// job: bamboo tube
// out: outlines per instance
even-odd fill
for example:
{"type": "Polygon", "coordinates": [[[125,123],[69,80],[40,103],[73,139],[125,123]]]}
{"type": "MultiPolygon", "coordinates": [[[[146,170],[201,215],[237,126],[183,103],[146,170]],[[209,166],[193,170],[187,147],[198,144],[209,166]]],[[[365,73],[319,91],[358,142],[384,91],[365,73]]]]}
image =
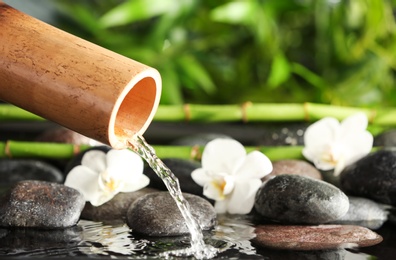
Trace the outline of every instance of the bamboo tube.
{"type": "Polygon", "coordinates": [[[13,104],[40,116],[53,121],[84,135],[117,148],[127,148],[127,139],[131,138],[134,133],[143,134],[154,117],[160,99],[161,85],[161,79],[159,73],[154,69],[62,31],[14,9],[0,1],[0,99],[13,104]]]}

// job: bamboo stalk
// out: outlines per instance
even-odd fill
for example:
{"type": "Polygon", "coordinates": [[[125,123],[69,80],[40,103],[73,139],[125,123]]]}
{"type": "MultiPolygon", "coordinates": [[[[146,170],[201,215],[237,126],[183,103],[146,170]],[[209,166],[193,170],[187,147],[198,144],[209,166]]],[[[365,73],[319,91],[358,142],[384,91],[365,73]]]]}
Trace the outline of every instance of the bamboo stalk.
{"type": "Polygon", "coordinates": [[[72,157],[76,154],[89,148],[89,145],[79,145],[60,143],[29,142],[17,141],[13,141],[11,140],[6,142],[0,142],[0,158],[34,158],[57,159],[68,159],[72,157]]]}
{"type": "MultiPolygon", "coordinates": [[[[300,121],[313,122],[325,117],[334,117],[341,121],[351,115],[358,112],[362,112],[366,114],[371,124],[382,126],[396,126],[396,108],[380,108],[376,109],[336,106],[324,104],[308,103],[252,103],[248,102],[241,105],[236,104],[232,105],[209,105],[195,104],[173,105],[160,105],[154,117],[154,121],[173,122],[180,122],[184,121],[191,122],[283,122],[300,121]]],[[[0,104],[0,121],[17,120],[42,121],[44,119],[14,106],[6,104],[0,104]]]]}
{"type": "MultiPolygon", "coordinates": [[[[30,142],[9,140],[5,142],[0,142],[0,158],[32,158],[55,159],[69,159],[81,152],[94,146],[86,145],[80,145],[61,143],[30,142]]],[[[173,158],[188,159],[200,161],[204,148],[203,146],[177,146],[157,145],[153,145],[154,150],[159,158],[173,158]]],[[[271,161],[275,161],[289,159],[298,159],[303,160],[305,159],[302,154],[303,146],[262,146],[258,147],[246,146],[245,147],[247,153],[257,150],[265,154],[271,161]]],[[[372,152],[379,151],[382,147],[373,147],[372,152]]]]}
{"type": "MultiPolygon", "coordinates": [[[[88,145],[78,145],[58,143],[27,142],[10,140],[6,142],[0,142],[0,158],[34,158],[57,159],[67,159],[71,158],[79,152],[92,147],[88,145]]],[[[153,145],[157,155],[160,158],[175,158],[200,160],[204,147],[200,146],[175,146],[153,145]]],[[[247,146],[245,151],[250,152],[254,150],[259,150],[268,156],[271,160],[290,159],[303,159],[301,152],[303,147],[299,146],[255,147],[251,147],[247,146]]]]}
{"type": "Polygon", "coordinates": [[[44,121],[45,119],[18,107],[12,105],[6,104],[0,104],[0,121],[24,121],[22,120],[29,121],[44,121]]]}

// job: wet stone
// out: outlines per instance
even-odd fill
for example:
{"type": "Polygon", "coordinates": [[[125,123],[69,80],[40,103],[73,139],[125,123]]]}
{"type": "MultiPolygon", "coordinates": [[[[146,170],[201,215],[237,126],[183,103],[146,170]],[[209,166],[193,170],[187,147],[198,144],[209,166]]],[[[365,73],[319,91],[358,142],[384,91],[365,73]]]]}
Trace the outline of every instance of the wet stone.
{"type": "Polygon", "coordinates": [[[390,147],[396,147],[396,130],[394,129],[392,129],[384,132],[374,137],[374,141],[373,146],[390,147]]]}
{"type": "Polygon", "coordinates": [[[345,215],[349,207],[348,197],[338,188],[330,184],[323,181],[297,175],[284,174],[275,177],[262,185],[256,195],[254,209],[262,216],[267,219],[283,223],[308,224],[321,224],[334,221],[345,215]]]}
{"type": "MultiPolygon", "coordinates": [[[[145,195],[134,202],[127,211],[127,224],[135,233],[147,236],[178,236],[188,234],[189,231],[184,219],[174,200],[168,192],[158,192],[145,195]]],[[[206,200],[198,196],[191,194],[183,193],[183,195],[190,205],[191,212],[194,217],[203,230],[208,230],[214,227],[216,223],[216,213],[214,207],[206,200]]]]}
{"type": "Polygon", "coordinates": [[[340,175],[340,187],[344,192],[353,196],[365,197],[381,203],[396,206],[396,150],[381,150],[364,157],[353,164],[345,168],[340,175]]]}
{"type": "Polygon", "coordinates": [[[65,186],[61,184],[39,181],[22,181],[14,185],[0,200],[0,226],[5,227],[31,227],[47,229],[63,228],[75,225],[79,219],[82,210],[85,204],[85,200],[82,194],[76,190],[65,186]]]}
{"type": "Polygon", "coordinates": [[[0,172],[1,186],[9,186],[14,184],[20,181],[27,180],[37,180],[60,183],[63,182],[63,175],[61,171],[57,168],[45,162],[37,160],[19,159],[0,159],[0,172]]]}
{"type": "Polygon", "coordinates": [[[273,162],[273,171],[268,175],[267,175],[261,179],[264,181],[268,180],[278,175],[283,174],[295,174],[303,176],[310,177],[315,179],[322,180],[322,178],[321,174],[314,166],[307,162],[303,160],[295,160],[292,159],[288,160],[281,160],[273,162]]]}
{"type": "Polygon", "coordinates": [[[203,133],[205,134],[201,134],[191,135],[179,138],[175,140],[171,143],[171,145],[184,146],[204,146],[209,142],[215,139],[220,138],[230,139],[231,137],[227,135],[215,133],[203,133]]]}
{"type": "MultiPolygon", "coordinates": [[[[165,158],[161,160],[164,162],[164,163],[173,173],[179,180],[181,190],[184,192],[197,195],[199,196],[203,196],[203,187],[197,184],[191,177],[192,171],[196,169],[201,167],[201,163],[194,161],[175,158],[165,158]]],[[[158,176],[150,167],[146,166],[144,170],[145,175],[150,178],[150,182],[149,187],[155,188],[160,190],[167,191],[167,189],[163,181],[158,176]]]]}
{"type": "Polygon", "coordinates": [[[349,203],[350,203],[348,212],[334,223],[343,224],[347,224],[363,226],[373,230],[380,228],[388,219],[389,212],[390,206],[382,204],[377,203],[369,199],[357,197],[353,197],[349,196],[349,203]]]}
{"type": "Polygon", "coordinates": [[[365,247],[375,245],[379,243],[383,240],[381,236],[367,228],[353,225],[320,225],[316,226],[272,225],[262,225],[256,227],[256,236],[252,241],[254,245],[263,247],[281,250],[297,250],[301,251],[308,250],[328,250],[340,248],[348,248],[365,247]]]}
{"type": "Polygon", "coordinates": [[[84,219],[98,221],[112,221],[117,220],[126,221],[127,211],[129,207],[134,201],[143,196],[149,193],[155,192],[159,191],[157,189],[149,188],[144,188],[134,192],[119,193],[115,196],[109,201],[101,205],[96,207],[91,204],[87,202],[81,214],[81,218],[84,219]]]}
{"type": "Polygon", "coordinates": [[[308,125],[307,123],[300,123],[292,124],[290,123],[286,124],[280,123],[278,124],[265,125],[263,128],[263,134],[255,143],[255,145],[262,146],[287,146],[304,145],[304,133],[308,125]]]}

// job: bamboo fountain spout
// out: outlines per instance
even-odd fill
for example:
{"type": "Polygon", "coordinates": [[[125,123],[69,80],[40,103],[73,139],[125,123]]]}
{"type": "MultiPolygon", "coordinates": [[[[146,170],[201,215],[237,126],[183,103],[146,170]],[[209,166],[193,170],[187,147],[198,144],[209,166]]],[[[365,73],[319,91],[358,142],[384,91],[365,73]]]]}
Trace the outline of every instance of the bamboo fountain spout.
{"type": "Polygon", "coordinates": [[[127,139],[136,133],[142,135],[151,122],[159,104],[161,89],[161,77],[157,70],[96,45],[51,26],[10,7],[0,0],[0,99],[13,104],[89,137],[110,145],[115,148],[125,148],[128,144],[127,139]]]}

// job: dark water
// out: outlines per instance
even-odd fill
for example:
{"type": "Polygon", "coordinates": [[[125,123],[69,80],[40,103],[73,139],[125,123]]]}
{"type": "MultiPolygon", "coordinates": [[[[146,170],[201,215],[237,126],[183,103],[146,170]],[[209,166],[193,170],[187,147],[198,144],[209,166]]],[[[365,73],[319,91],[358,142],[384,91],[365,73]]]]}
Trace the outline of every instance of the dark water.
{"type": "MultiPolygon", "coordinates": [[[[0,258],[50,258],[72,257],[84,259],[165,259],[166,253],[170,250],[178,250],[190,247],[189,237],[144,238],[135,236],[125,224],[121,223],[106,224],[92,221],[81,220],[76,227],[60,230],[14,229],[15,230],[0,229],[0,258]]],[[[386,226],[378,232],[384,236],[385,241],[377,246],[360,249],[360,251],[342,249],[326,251],[280,251],[258,248],[251,244],[250,239],[254,237],[254,230],[250,216],[219,215],[217,228],[204,234],[205,242],[212,245],[220,251],[214,259],[341,259],[353,260],[368,259],[395,259],[391,256],[396,256],[395,237],[395,230],[393,226],[386,226]]],[[[192,258],[168,256],[168,259],[195,259],[192,258]]]]}

